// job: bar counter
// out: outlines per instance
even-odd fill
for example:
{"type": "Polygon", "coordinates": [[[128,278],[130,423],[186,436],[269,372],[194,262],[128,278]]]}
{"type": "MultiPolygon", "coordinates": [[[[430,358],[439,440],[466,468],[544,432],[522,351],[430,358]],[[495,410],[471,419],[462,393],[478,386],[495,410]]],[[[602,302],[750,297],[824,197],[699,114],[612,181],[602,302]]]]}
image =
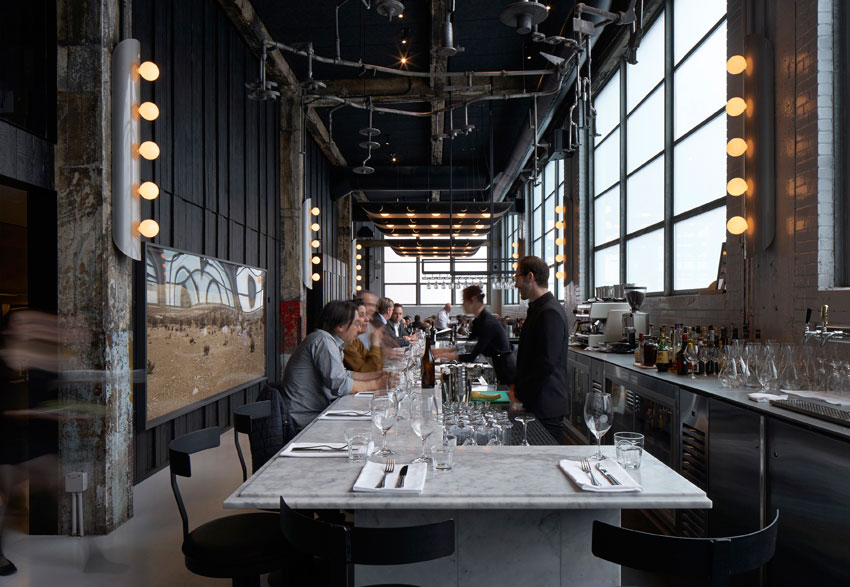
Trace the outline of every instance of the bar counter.
{"type": "MultiPolygon", "coordinates": [[[[429,471],[423,494],[412,496],[352,493],[351,489],[362,467],[343,458],[310,458],[276,457],[267,463],[224,501],[225,508],[277,508],[281,494],[293,508],[354,510],[355,525],[388,526],[425,523],[453,518],[456,523],[456,553],[453,557],[404,567],[357,567],[357,584],[403,581],[415,576],[418,585],[491,585],[616,584],[619,580],[619,567],[595,558],[590,551],[592,522],[596,519],[619,525],[621,509],[682,508],[711,508],[711,502],[703,491],[645,452],[642,466],[633,477],[645,487],[642,493],[603,494],[580,491],[557,466],[560,459],[586,457],[596,449],[588,446],[503,446],[499,447],[457,447],[454,470],[447,472],[429,471]]],[[[368,422],[314,420],[293,441],[310,442],[342,441],[344,429],[368,422]]],[[[417,453],[418,441],[404,420],[387,436],[391,449],[398,450],[397,463],[409,462],[417,453]]],[[[368,399],[349,396],[337,400],[329,409],[368,409],[368,399]]],[[[606,455],[613,456],[613,446],[602,447],[606,455]]]]}

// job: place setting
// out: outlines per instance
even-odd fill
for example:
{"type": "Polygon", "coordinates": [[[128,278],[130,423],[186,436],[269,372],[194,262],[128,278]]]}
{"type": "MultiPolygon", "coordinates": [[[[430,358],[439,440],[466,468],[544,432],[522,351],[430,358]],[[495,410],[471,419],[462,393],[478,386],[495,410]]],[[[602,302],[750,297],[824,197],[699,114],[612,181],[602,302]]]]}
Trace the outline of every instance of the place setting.
{"type": "Polygon", "coordinates": [[[630,432],[619,432],[614,435],[616,459],[604,456],[601,449],[601,438],[610,430],[613,419],[613,405],[610,393],[591,392],[587,396],[584,408],[584,417],[589,430],[597,440],[597,452],[592,456],[578,460],[563,459],[559,461],[559,467],[576,486],[583,491],[609,493],[642,492],[643,488],[625,469],[639,470],[644,444],[644,438],[642,434],[630,432]]]}

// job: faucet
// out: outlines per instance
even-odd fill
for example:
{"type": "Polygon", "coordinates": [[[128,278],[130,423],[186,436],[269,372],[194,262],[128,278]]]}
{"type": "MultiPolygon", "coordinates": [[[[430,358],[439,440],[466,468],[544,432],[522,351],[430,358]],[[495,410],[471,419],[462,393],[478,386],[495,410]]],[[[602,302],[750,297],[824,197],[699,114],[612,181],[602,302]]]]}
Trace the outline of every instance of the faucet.
{"type": "Polygon", "coordinates": [[[812,338],[820,338],[820,347],[824,347],[829,340],[833,339],[843,341],[847,340],[847,333],[841,330],[828,330],[829,314],[828,316],[829,306],[824,304],[820,309],[821,326],[816,326],[814,330],[810,329],[809,325],[812,313],[812,308],[807,308],[805,328],[803,334],[803,346],[812,338]]]}

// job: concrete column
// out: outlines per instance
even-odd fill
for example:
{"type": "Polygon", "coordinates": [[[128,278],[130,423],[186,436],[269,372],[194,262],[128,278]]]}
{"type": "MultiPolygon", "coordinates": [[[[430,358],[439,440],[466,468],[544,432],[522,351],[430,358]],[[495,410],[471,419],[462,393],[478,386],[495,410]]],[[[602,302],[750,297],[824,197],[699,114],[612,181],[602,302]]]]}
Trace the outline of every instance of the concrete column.
{"type": "MultiPolygon", "coordinates": [[[[337,232],[336,257],[348,268],[352,271],[351,261],[353,257],[352,245],[353,233],[352,206],[354,201],[351,194],[340,199],[337,203],[337,232]]],[[[348,295],[355,292],[349,291],[348,295]]],[[[348,288],[353,289],[353,286],[348,288]]]]}
{"type": "MultiPolygon", "coordinates": [[[[59,394],[64,403],[89,405],[85,418],[61,420],[59,427],[60,476],[75,470],[88,473],[88,489],[84,492],[85,530],[87,534],[106,534],[132,516],[133,472],[132,452],[133,438],[131,370],[131,309],[132,263],[111,244],[111,99],[111,53],[119,38],[119,0],[57,0],[57,143],[55,151],[55,173],[58,214],[58,312],[63,339],[63,370],[87,370],[98,375],[83,383],[63,386],[59,394]]],[[[60,496],[59,533],[69,533],[71,503],[67,493],[60,496]]]]}
{"type": "Polygon", "coordinates": [[[302,140],[303,136],[301,103],[299,98],[283,96],[280,101],[281,114],[280,143],[280,211],[281,233],[280,241],[281,335],[281,368],[285,367],[286,360],[306,334],[306,316],[305,309],[306,293],[302,279],[302,258],[301,213],[304,184],[304,169],[302,151],[302,140]]]}

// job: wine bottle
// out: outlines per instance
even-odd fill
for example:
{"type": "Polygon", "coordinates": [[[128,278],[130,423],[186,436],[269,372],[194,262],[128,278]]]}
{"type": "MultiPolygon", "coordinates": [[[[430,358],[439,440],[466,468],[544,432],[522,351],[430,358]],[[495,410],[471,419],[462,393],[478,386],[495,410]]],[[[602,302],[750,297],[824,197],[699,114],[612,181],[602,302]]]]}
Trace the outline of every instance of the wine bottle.
{"type": "Polygon", "coordinates": [[[689,375],[689,367],[688,362],[685,356],[687,351],[688,344],[688,335],[683,332],[681,345],[677,351],[675,364],[676,366],[676,371],[678,375],[687,376],[689,375]]]}
{"type": "Polygon", "coordinates": [[[662,326],[660,333],[656,361],[656,367],[658,372],[667,372],[670,367],[670,357],[665,334],[665,328],[662,326]]]}
{"type": "Polygon", "coordinates": [[[422,373],[421,374],[421,388],[434,388],[436,384],[435,369],[435,358],[431,346],[432,344],[431,337],[427,337],[425,349],[422,357],[421,364],[422,373]]]}

